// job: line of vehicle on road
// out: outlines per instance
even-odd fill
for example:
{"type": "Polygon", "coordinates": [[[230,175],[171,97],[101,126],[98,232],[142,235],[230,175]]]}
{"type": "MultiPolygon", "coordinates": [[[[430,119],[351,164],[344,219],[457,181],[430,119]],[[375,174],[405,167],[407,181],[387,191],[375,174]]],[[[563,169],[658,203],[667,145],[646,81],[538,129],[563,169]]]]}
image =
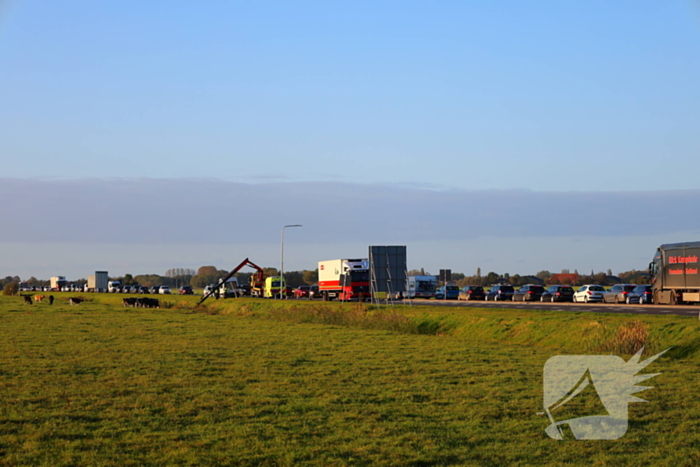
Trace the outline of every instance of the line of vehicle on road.
{"type": "Polygon", "coordinates": [[[445,294],[444,285],[436,295],[436,299],[479,300],[487,301],[554,302],[592,303],[596,302],[625,304],[652,304],[652,290],[651,285],[617,284],[608,289],[602,286],[594,284],[584,284],[575,291],[573,286],[561,285],[552,285],[547,288],[541,285],[531,284],[524,285],[516,290],[513,286],[506,284],[495,284],[486,291],[483,287],[468,285],[459,289],[455,286],[448,286],[445,294]]]}

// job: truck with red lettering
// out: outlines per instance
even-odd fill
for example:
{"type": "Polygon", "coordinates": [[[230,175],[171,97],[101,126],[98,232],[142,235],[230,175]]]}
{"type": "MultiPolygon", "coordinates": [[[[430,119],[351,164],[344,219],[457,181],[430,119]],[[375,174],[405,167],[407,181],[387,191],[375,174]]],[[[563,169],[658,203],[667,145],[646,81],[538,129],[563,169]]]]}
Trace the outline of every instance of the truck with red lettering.
{"type": "Polygon", "coordinates": [[[369,259],[337,259],[335,260],[320,261],[318,264],[319,291],[324,301],[335,299],[344,300],[354,300],[363,301],[370,298],[369,259]]]}
{"type": "Polygon", "coordinates": [[[699,272],[700,266],[700,242],[690,242],[686,243],[666,244],[659,247],[649,267],[653,298],[653,304],[678,304],[700,302],[700,276],[699,272]]]}

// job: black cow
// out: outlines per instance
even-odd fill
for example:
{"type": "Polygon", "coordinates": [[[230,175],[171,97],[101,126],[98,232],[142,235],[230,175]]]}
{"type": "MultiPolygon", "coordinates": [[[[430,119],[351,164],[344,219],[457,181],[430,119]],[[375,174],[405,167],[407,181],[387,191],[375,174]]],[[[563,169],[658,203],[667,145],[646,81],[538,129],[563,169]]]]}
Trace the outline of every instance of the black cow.
{"type": "Polygon", "coordinates": [[[142,298],[137,299],[137,306],[145,308],[159,308],[159,300],[157,299],[144,297],[142,298]]]}

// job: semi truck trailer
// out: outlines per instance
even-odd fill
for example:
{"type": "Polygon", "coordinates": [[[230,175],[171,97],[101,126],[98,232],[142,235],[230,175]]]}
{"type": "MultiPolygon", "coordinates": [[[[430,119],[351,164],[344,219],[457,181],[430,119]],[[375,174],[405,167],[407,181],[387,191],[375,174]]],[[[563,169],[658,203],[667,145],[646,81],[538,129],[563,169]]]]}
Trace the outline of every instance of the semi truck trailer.
{"type": "Polygon", "coordinates": [[[96,271],[94,275],[89,275],[87,278],[87,292],[103,292],[107,291],[108,287],[108,271],[96,271]]]}
{"type": "Polygon", "coordinates": [[[700,266],[699,260],[700,256],[700,242],[688,242],[662,245],[658,248],[649,266],[649,270],[654,304],[678,304],[696,302],[700,302],[700,276],[699,272],[700,266]]]}

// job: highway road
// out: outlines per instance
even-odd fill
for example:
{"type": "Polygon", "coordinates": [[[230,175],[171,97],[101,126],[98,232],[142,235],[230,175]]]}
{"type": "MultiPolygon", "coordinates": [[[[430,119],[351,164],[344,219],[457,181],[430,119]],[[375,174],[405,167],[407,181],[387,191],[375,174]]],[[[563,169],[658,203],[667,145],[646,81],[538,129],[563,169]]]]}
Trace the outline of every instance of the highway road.
{"type": "Polygon", "coordinates": [[[426,305],[435,306],[460,307],[501,308],[525,310],[530,309],[577,312],[612,313],[663,315],[673,314],[681,316],[687,316],[700,317],[700,306],[677,305],[679,306],[624,304],[596,303],[541,302],[483,301],[431,300],[416,299],[412,301],[414,306],[426,305]]]}

